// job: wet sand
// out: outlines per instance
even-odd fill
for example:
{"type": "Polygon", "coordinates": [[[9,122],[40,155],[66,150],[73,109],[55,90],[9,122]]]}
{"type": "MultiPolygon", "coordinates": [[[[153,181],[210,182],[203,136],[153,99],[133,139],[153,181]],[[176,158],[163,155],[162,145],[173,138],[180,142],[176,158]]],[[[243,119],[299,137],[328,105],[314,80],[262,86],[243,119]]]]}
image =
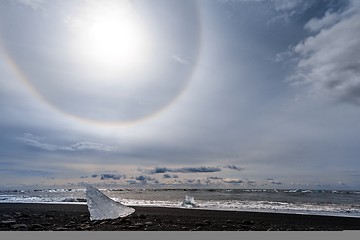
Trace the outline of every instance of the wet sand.
{"type": "Polygon", "coordinates": [[[305,215],[291,214],[269,213],[224,211],[151,207],[133,207],[137,210],[131,215],[121,219],[97,221],[90,221],[90,216],[86,205],[68,204],[44,204],[0,203],[0,231],[330,231],[353,230],[360,230],[360,218],[305,215]]]}

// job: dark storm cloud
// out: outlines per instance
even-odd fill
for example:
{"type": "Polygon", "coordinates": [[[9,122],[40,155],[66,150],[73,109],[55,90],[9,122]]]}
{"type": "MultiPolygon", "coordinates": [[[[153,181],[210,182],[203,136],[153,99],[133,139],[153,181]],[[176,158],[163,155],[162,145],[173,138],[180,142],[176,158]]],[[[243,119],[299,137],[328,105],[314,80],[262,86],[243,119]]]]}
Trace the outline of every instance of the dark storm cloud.
{"type": "Polygon", "coordinates": [[[121,180],[119,179],[124,178],[125,180],[126,176],[125,175],[113,174],[101,174],[100,177],[101,180],[113,179],[114,180],[121,180]]]}
{"type": "Polygon", "coordinates": [[[174,174],[165,174],[164,173],[163,178],[178,178],[178,175],[174,174]]]}
{"type": "Polygon", "coordinates": [[[222,177],[212,176],[210,177],[209,177],[206,179],[219,180],[224,179],[222,177]]]}
{"type": "Polygon", "coordinates": [[[159,182],[156,178],[144,175],[139,175],[141,176],[136,176],[134,177],[138,184],[139,183],[143,184],[148,183],[159,184],[159,182]]]}
{"type": "Polygon", "coordinates": [[[148,176],[142,175],[139,176],[136,176],[135,179],[139,181],[143,181],[148,180],[152,181],[156,179],[148,176]]]}
{"type": "Polygon", "coordinates": [[[226,165],[228,166],[224,166],[224,168],[228,168],[233,170],[240,171],[244,170],[246,168],[242,168],[235,165],[226,165]]]}

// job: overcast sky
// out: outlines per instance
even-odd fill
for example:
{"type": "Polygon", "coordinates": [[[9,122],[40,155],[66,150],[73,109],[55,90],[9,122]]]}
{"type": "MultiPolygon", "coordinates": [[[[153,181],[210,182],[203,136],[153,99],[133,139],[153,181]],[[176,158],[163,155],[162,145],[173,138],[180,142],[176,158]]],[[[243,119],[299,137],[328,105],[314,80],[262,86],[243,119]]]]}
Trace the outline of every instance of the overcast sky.
{"type": "Polygon", "coordinates": [[[267,188],[359,189],[360,160],[360,1],[303,0],[261,0],[173,1],[165,0],[103,1],[81,0],[71,1],[5,0],[0,3],[0,188],[39,187],[62,185],[73,186],[84,182],[102,186],[267,188]]]}

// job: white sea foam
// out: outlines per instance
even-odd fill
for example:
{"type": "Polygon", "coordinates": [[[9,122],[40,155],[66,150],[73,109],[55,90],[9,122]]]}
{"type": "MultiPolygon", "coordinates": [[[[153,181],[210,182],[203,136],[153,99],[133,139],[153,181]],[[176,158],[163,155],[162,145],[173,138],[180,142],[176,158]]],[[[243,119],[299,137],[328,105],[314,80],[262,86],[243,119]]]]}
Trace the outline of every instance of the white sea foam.
{"type": "MultiPolygon", "coordinates": [[[[192,191],[191,195],[196,197],[196,201],[197,209],[225,210],[234,211],[250,211],[265,212],[288,213],[308,214],[338,216],[360,217],[359,191],[319,191],[303,192],[304,190],[299,191],[296,193],[289,193],[289,191],[279,190],[278,192],[272,191],[232,190],[233,191],[219,190],[217,191],[192,191]]],[[[182,208],[181,204],[184,199],[184,190],[159,190],[155,191],[149,190],[127,190],[118,191],[106,191],[107,195],[115,201],[128,206],[144,206],[163,207],[182,208]]],[[[8,191],[0,192],[0,203],[50,203],[73,204],[84,204],[85,198],[84,192],[80,190],[72,191],[65,191],[61,190],[53,191],[46,190],[42,191],[38,190],[36,192],[32,191],[21,192],[19,191],[8,191]]]]}
{"type": "MultiPolygon", "coordinates": [[[[349,207],[345,205],[331,204],[315,205],[317,204],[291,203],[281,202],[259,201],[238,201],[234,200],[222,201],[202,201],[198,200],[196,203],[197,209],[212,210],[241,211],[271,212],[276,213],[308,214],[319,215],[337,216],[360,217],[360,206],[349,207]]],[[[146,200],[126,199],[122,199],[122,203],[132,206],[140,206],[163,207],[167,207],[178,208],[179,206],[178,202],[172,201],[162,201],[146,200]]]]}

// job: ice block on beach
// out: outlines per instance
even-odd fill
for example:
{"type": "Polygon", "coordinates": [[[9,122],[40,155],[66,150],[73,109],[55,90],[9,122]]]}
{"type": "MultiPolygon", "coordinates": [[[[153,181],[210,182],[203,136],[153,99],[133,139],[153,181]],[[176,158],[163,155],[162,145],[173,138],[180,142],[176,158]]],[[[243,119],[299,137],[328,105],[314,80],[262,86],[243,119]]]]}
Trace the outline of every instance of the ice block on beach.
{"type": "Polygon", "coordinates": [[[89,185],[86,188],[86,193],[87,203],[88,209],[90,213],[90,220],[94,220],[115,219],[120,217],[124,217],[129,215],[136,211],[135,209],[126,206],[122,204],[111,199],[97,189],[89,185]]]}
{"type": "Polygon", "coordinates": [[[193,207],[197,207],[197,205],[193,197],[186,195],[185,194],[185,198],[182,204],[183,207],[191,208],[193,207]]]}

